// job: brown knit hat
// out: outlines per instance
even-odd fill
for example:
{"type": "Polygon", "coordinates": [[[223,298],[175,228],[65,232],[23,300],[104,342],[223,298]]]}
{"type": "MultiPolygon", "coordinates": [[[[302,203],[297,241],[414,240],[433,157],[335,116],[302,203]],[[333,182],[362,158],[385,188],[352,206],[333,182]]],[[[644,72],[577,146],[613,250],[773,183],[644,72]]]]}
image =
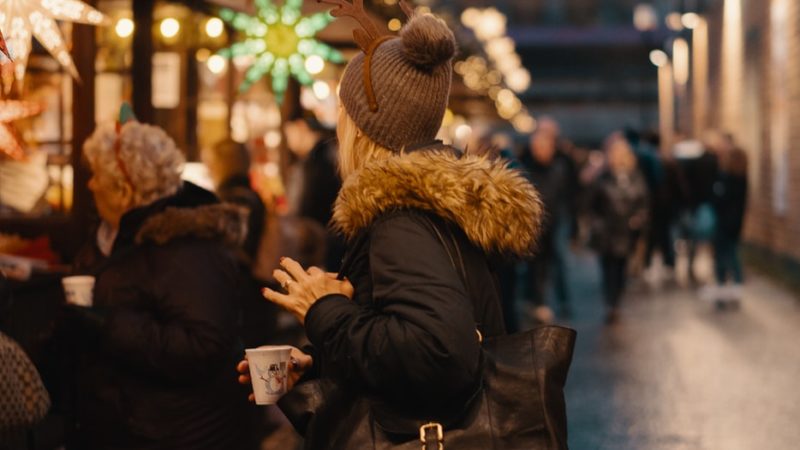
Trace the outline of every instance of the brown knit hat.
{"type": "Polygon", "coordinates": [[[394,151],[433,141],[438,133],[447,106],[452,76],[452,60],[456,51],[456,42],[453,34],[444,21],[430,14],[412,16],[401,31],[399,37],[386,37],[375,39],[366,51],[356,56],[347,66],[341,81],[339,94],[346,111],[361,131],[378,144],[394,151]]]}

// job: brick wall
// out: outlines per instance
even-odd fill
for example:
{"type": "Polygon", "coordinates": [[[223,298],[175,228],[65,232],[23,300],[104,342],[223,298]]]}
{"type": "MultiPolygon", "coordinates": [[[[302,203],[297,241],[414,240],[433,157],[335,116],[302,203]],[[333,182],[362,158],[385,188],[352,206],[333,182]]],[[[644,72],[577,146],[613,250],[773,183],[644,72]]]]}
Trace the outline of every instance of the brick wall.
{"type": "Polygon", "coordinates": [[[751,187],[745,233],[746,240],[772,252],[800,260],[800,125],[800,68],[800,3],[796,0],[725,0],[717,2],[706,14],[709,26],[710,98],[709,125],[732,133],[750,156],[750,175],[751,187]],[[774,138],[783,107],[788,127],[788,145],[785,159],[774,158],[774,138]],[[741,1],[741,33],[724,27],[732,27],[730,12],[726,15],[725,2],[741,1]],[[783,212],[776,203],[774,196],[781,169],[788,178],[783,212]],[[773,20],[771,8],[784,8],[778,16],[785,17],[783,38],[778,42],[776,33],[782,29],[773,20]],[[778,65],[773,62],[773,50],[785,46],[786,58],[780,58],[778,65]]]}

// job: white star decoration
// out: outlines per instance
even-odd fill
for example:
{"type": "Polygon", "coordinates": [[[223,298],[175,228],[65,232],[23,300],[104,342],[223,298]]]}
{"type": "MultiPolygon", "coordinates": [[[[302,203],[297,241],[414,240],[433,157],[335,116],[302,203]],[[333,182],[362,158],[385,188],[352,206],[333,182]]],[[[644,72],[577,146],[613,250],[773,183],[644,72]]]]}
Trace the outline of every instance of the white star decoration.
{"type": "Polygon", "coordinates": [[[59,63],[66,68],[73,77],[79,78],[77,71],[56,20],[96,25],[109,23],[107,17],[92,7],[78,0],[0,0],[0,28],[5,35],[5,39],[15,63],[15,77],[19,83],[23,80],[31,48],[31,39],[35,36],[38,40],[59,63]]]}

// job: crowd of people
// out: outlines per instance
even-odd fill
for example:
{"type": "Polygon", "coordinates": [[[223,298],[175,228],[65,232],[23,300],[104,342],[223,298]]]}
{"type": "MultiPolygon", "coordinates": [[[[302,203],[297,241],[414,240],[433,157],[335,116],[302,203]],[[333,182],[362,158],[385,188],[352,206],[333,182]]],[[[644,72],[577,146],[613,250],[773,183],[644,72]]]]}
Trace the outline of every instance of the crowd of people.
{"type": "Polygon", "coordinates": [[[499,154],[524,173],[538,190],[545,205],[546,215],[535,257],[521,264],[508,263],[500,267],[499,273],[502,286],[507,329],[519,329],[520,299],[528,300],[532,318],[536,323],[551,323],[559,316],[568,320],[573,314],[567,277],[567,255],[572,249],[585,248],[595,252],[601,269],[602,290],[607,307],[606,322],[613,323],[619,319],[619,308],[630,274],[641,275],[655,264],[655,254],[660,254],[664,278],[671,282],[676,280],[676,253],[678,248],[686,248],[687,266],[685,276],[693,287],[701,287],[701,297],[713,301],[718,309],[736,308],[739,304],[743,279],[739,250],[747,198],[747,156],[730,135],[710,130],[699,140],[679,138],[675,145],[662,152],[658,135],[642,135],[630,129],[609,134],[598,151],[577,147],[561,134],[559,124],[552,118],[542,117],[538,128],[524,144],[514,148],[508,139],[494,141],[507,143],[499,154]],[[695,264],[698,247],[708,244],[713,251],[715,280],[699,280],[695,264]]]}
{"type": "MultiPolygon", "coordinates": [[[[678,144],[670,156],[658,152],[658,142],[629,132],[610,135],[599,151],[586,151],[568,143],[554,120],[543,118],[523,149],[501,148],[500,157],[467,154],[436,140],[449,95],[456,41],[444,22],[430,15],[413,16],[398,38],[375,40],[350,62],[341,83],[337,140],[308,113],[299,113],[283,123],[290,153],[285,200],[252,188],[249,151],[239,143],[226,141],[203,152],[217,195],[181,180],[182,153],[162,129],[138,122],[124,107],[118,124],[100,125],[83,147],[93,175],[89,183],[101,221],[74,264],[73,272],[95,277],[93,305],[64,304],[50,342],[54,376],[44,376],[56,414],[63,418],[63,443],[69,449],[257,449],[267,434],[287,424],[276,408],[260,409],[248,405],[249,379],[243,349],[270,343],[292,345],[291,384],[323,379],[327,398],[312,420],[288,418],[304,432],[306,448],[351,448],[364,437],[356,426],[376,414],[395,425],[409,418],[449,423],[462,415],[482,383],[482,341],[520,330],[517,298],[530,298],[537,322],[554,322],[547,294],[551,286],[559,316],[570,317],[569,251],[578,242],[597,251],[610,324],[618,320],[632,259],[661,251],[665,265],[674,266],[676,233],[692,243],[713,241],[718,284],[743,282],[737,251],[746,196],[746,158],[729,137],[678,144]],[[363,398],[374,402],[368,411],[356,407],[363,398]],[[525,262],[527,276],[519,277],[520,260],[525,262]]],[[[717,292],[721,306],[736,298],[735,288],[717,292]]]]}

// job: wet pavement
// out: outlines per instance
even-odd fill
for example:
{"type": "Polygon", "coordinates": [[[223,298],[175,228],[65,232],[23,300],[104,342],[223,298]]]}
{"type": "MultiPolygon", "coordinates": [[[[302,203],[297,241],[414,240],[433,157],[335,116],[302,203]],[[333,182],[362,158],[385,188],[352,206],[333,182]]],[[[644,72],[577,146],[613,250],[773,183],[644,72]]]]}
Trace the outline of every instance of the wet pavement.
{"type": "Polygon", "coordinates": [[[694,290],[678,287],[655,289],[642,282],[633,284],[623,302],[620,322],[612,326],[603,325],[604,311],[599,290],[599,272],[593,257],[589,253],[571,256],[570,284],[574,318],[564,323],[579,330],[576,351],[567,386],[570,448],[574,450],[612,449],[616,450],[679,449],[708,450],[769,449],[800,449],[800,302],[762,277],[751,274],[744,292],[742,308],[738,311],[718,311],[698,297],[694,290]]]}

